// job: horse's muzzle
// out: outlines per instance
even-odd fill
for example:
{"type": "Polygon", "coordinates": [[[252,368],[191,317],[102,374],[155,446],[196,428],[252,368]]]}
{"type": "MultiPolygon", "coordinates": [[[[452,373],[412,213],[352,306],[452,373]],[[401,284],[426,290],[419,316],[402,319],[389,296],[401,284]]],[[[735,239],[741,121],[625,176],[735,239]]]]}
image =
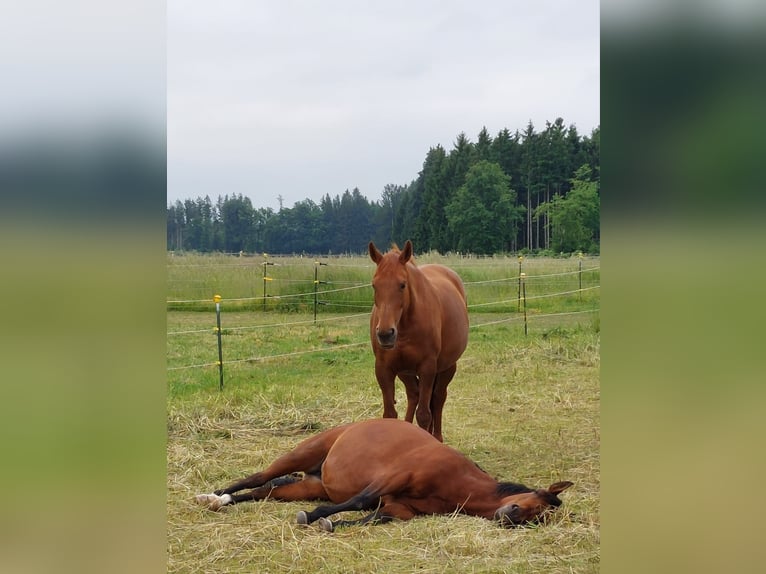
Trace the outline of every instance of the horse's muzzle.
{"type": "Polygon", "coordinates": [[[498,509],[495,513],[494,518],[500,522],[501,526],[508,528],[514,527],[524,522],[521,510],[519,506],[515,504],[508,504],[498,509]]]}
{"type": "Polygon", "coordinates": [[[376,336],[379,346],[384,349],[393,349],[396,343],[397,333],[395,328],[393,328],[384,331],[380,330],[376,330],[376,336]]]}

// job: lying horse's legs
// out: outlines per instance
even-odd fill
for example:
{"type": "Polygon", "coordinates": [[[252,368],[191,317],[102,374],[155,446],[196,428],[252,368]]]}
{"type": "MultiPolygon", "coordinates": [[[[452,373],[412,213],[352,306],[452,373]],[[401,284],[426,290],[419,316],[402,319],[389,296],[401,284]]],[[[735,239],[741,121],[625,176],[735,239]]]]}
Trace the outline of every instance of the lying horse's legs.
{"type": "Polygon", "coordinates": [[[255,500],[272,499],[284,501],[311,500],[329,500],[326,492],[319,476],[307,473],[302,480],[294,476],[276,478],[262,486],[241,494],[230,494],[233,503],[255,500]]]}
{"type": "Polygon", "coordinates": [[[431,403],[432,407],[433,426],[432,435],[443,443],[442,428],[442,418],[443,408],[447,398],[447,387],[455,375],[456,369],[456,364],[447,369],[437,374],[435,380],[431,403]]]}
{"type": "Polygon", "coordinates": [[[253,489],[243,494],[218,494],[214,493],[197,495],[195,498],[198,503],[207,507],[208,509],[216,511],[224,506],[246,501],[257,500],[268,498],[273,493],[275,489],[280,489],[286,485],[302,481],[300,476],[293,474],[290,475],[276,478],[259,487],[253,489]]]}
{"type": "Polygon", "coordinates": [[[345,431],[347,424],[320,433],[303,441],[292,451],[279,457],[263,471],[253,474],[232,484],[226,488],[214,491],[216,495],[231,494],[247,488],[255,488],[263,485],[273,479],[301,471],[308,474],[317,474],[329,450],[340,434],[345,431]]]}
{"type": "Polygon", "coordinates": [[[389,516],[382,516],[379,508],[372,513],[360,519],[354,520],[343,520],[334,522],[327,518],[323,517],[319,518],[318,520],[320,528],[328,532],[333,532],[335,528],[366,524],[371,522],[375,524],[382,524],[393,520],[393,517],[389,516]]]}
{"type": "Polygon", "coordinates": [[[383,502],[383,504],[372,513],[360,519],[354,520],[333,521],[324,517],[319,518],[319,525],[324,531],[332,532],[335,528],[356,525],[361,525],[369,523],[378,524],[383,524],[391,521],[395,519],[406,520],[413,518],[415,514],[409,507],[397,502],[383,502]]]}
{"type": "Polygon", "coordinates": [[[276,478],[261,486],[240,494],[202,494],[196,496],[197,502],[211,510],[215,511],[225,506],[248,501],[262,500],[268,498],[285,501],[308,500],[329,500],[320,477],[313,474],[307,474],[301,479],[293,475],[289,476],[276,478]]]}
{"type": "Polygon", "coordinates": [[[377,494],[376,489],[367,488],[360,493],[342,503],[331,505],[325,505],[317,507],[312,512],[300,511],[297,515],[297,523],[305,525],[310,524],[319,519],[341,512],[351,510],[369,510],[377,506],[379,502],[379,494],[377,494]]]}
{"type": "MultiPolygon", "coordinates": [[[[215,511],[222,506],[238,502],[231,495],[245,489],[256,489],[256,492],[245,494],[243,500],[253,500],[265,497],[278,488],[287,487],[295,481],[289,479],[285,482],[273,483],[274,479],[278,479],[295,472],[301,471],[307,475],[319,475],[322,464],[329,450],[337,439],[345,430],[347,425],[343,425],[322,432],[301,442],[294,450],[278,458],[263,471],[253,474],[211,494],[196,495],[197,502],[215,511]]],[[[301,485],[303,489],[314,486],[309,480],[306,485],[301,485]]],[[[326,498],[326,494],[322,496],[309,496],[308,499],[319,498],[326,498]]],[[[299,493],[301,488],[294,487],[299,493]]],[[[291,500],[297,500],[302,498],[296,497],[291,500]]],[[[310,490],[311,494],[317,490],[310,490]]]]}

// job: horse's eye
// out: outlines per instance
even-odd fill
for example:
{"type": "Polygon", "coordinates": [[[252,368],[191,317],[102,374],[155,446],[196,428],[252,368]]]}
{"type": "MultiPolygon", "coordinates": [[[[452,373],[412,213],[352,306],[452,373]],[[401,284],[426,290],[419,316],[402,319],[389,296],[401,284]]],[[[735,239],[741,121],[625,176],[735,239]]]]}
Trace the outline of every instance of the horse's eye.
{"type": "Polygon", "coordinates": [[[401,288],[399,289],[403,291],[406,287],[406,283],[402,282],[399,287],[401,288]]]}

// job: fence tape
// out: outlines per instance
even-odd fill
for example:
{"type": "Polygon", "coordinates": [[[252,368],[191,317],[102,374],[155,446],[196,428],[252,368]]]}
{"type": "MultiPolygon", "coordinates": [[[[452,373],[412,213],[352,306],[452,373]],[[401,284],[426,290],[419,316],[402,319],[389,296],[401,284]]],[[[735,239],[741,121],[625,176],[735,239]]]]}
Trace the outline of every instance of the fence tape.
{"type": "MultiPolygon", "coordinates": [[[[242,326],[224,328],[223,331],[240,331],[254,329],[270,328],[346,320],[369,316],[369,310],[361,313],[339,317],[333,317],[311,320],[242,326]]],[[[291,357],[346,348],[368,345],[370,340],[360,342],[282,354],[224,361],[228,364],[263,361],[271,359],[291,357]]],[[[282,299],[303,297],[312,298],[319,295],[370,287],[370,282],[342,288],[296,294],[266,297],[270,299],[282,299]]],[[[576,294],[600,288],[599,285],[562,292],[530,296],[526,297],[526,301],[576,294]]],[[[581,270],[543,275],[525,275],[525,279],[564,276],[599,270],[600,266],[581,270]]],[[[523,320],[523,316],[514,316],[503,319],[470,325],[471,329],[523,320]]],[[[599,312],[600,308],[586,310],[536,315],[532,316],[533,319],[599,312]]],[[[467,286],[512,281],[519,281],[519,275],[509,278],[463,283],[467,286]]],[[[518,297],[511,299],[478,304],[468,305],[468,309],[518,302],[518,297]]],[[[357,305],[324,301],[319,303],[327,306],[369,308],[369,302],[361,302],[357,305]]],[[[167,336],[215,332],[214,328],[168,332],[167,336]]],[[[166,368],[169,371],[215,366],[220,364],[216,362],[166,368]]],[[[201,303],[209,303],[209,298],[200,300],[168,300],[166,304],[201,303]]],[[[264,296],[226,299],[228,301],[264,301],[264,296]]],[[[332,265],[336,267],[370,267],[357,265],[332,265]]],[[[188,265],[194,267],[203,267],[207,265],[188,265]]],[[[258,265],[248,265],[254,268],[261,267],[258,265]]],[[[228,265],[232,266],[249,266],[247,265],[228,265]]]]}
{"type": "MultiPolygon", "coordinates": [[[[280,358],[284,358],[303,355],[320,352],[334,351],[340,349],[361,346],[370,344],[369,340],[364,340],[366,341],[334,346],[282,354],[231,360],[225,362],[225,364],[231,364],[247,362],[256,362],[280,358]]],[[[582,314],[599,312],[600,308],[579,311],[534,315],[535,319],[547,317],[561,316],[582,314]]],[[[523,317],[518,316],[469,326],[469,328],[478,328],[486,326],[495,325],[523,319],[523,317]]],[[[218,366],[219,362],[206,363],[193,365],[173,367],[168,367],[166,371],[174,371],[195,368],[218,366]]]]}

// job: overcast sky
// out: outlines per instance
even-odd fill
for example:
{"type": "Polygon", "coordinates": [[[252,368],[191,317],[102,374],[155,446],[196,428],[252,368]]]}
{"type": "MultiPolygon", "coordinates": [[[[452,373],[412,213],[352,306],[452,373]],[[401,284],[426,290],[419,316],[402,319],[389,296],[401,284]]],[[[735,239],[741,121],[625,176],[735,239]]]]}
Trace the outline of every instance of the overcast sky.
{"type": "Polygon", "coordinates": [[[324,194],[338,195],[357,186],[369,200],[378,201],[386,183],[406,185],[416,178],[430,147],[440,144],[449,152],[461,131],[473,142],[484,125],[493,137],[503,128],[523,130],[531,119],[537,132],[560,116],[585,136],[599,124],[599,2],[595,0],[555,1],[478,0],[288,1],[235,1],[167,0],[167,93],[168,201],[238,193],[251,197],[254,206],[278,208],[280,194],[285,208],[307,198],[318,203],[324,194]]]}

